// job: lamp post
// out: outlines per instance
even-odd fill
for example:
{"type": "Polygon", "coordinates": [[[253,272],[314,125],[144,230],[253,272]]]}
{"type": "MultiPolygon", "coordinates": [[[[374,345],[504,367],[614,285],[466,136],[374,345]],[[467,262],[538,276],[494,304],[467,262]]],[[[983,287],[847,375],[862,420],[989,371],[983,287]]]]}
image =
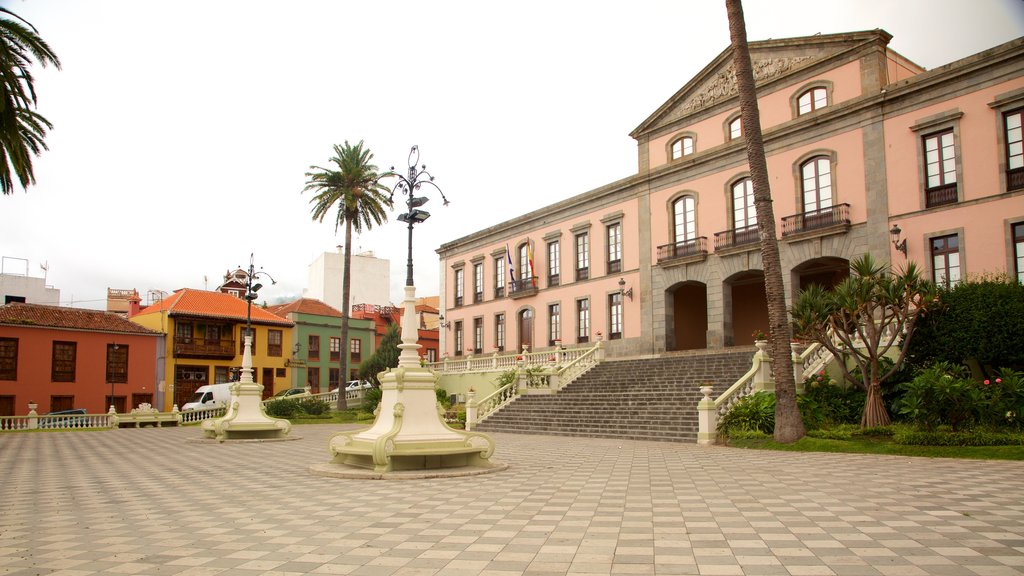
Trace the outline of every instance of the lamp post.
{"type": "MultiPolygon", "coordinates": [[[[110,396],[110,407],[113,408],[115,403],[114,396],[114,379],[112,375],[108,373],[108,377],[111,381],[110,383],[111,387],[110,396]]],[[[115,340],[113,343],[113,349],[115,354],[119,347],[115,340]]]]}
{"type": "Polygon", "coordinates": [[[257,297],[257,292],[264,286],[257,282],[254,285],[254,280],[261,276],[265,276],[271,280],[273,286],[277,283],[270,274],[262,270],[262,266],[257,272],[254,267],[254,254],[250,253],[250,264],[246,273],[247,284],[246,291],[244,298],[247,302],[247,314],[245,335],[251,335],[251,311],[252,303],[257,297]]]}
{"type": "Polygon", "coordinates": [[[403,175],[395,171],[394,166],[390,167],[390,176],[398,177],[398,181],[392,190],[391,197],[393,201],[395,190],[407,195],[407,212],[401,214],[396,218],[400,221],[406,222],[408,226],[408,252],[406,286],[413,286],[413,265],[412,248],[413,226],[426,220],[431,215],[427,211],[418,209],[429,201],[427,197],[416,197],[415,193],[425,184],[432,186],[441,194],[444,206],[448,206],[449,202],[439,187],[433,183],[434,178],[426,169],[425,163],[417,168],[419,161],[419,150],[417,145],[413,145],[409,153],[407,175],[403,175]]]}

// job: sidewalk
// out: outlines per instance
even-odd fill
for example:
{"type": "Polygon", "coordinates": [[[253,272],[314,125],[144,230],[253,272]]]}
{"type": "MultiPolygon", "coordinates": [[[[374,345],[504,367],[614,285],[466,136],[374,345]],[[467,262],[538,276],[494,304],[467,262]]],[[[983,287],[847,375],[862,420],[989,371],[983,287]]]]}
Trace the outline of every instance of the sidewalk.
{"type": "Polygon", "coordinates": [[[220,575],[351,574],[356,575],[583,575],[587,574],[1004,575],[1024,573],[1024,463],[756,451],[664,443],[496,434],[496,459],[511,465],[507,471],[468,478],[400,481],[337,480],[309,475],[307,466],[328,460],[327,441],[338,426],[318,425],[292,428],[301,440],[275,443],[210,445],[185,442],[202,434],[197,427],[86,432],[13,433],[0,435],[0,575],[90,576],[94,574],[220,575]]]}

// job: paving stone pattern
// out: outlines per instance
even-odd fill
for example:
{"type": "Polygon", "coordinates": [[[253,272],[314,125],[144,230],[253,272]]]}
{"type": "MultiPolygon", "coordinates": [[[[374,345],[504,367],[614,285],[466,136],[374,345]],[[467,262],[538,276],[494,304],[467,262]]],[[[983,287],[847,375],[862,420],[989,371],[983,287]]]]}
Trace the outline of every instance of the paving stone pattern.
{"type": "Polygon", "coordinates": [[[1024,463],[879,456],[766,452],[676,443],[498,433],[496,458],[511,464],[506,472],[468,478],[392,481],[339,480],[310,475],[308,466],[327,461],[327,440],[340,426],[296,426],[297,441],[219,445],[188,443],[201,435],[197,427],[86,432],[7,433],[0,436],[0,574],[82,576],[99,574],[176,575],[293,575],[303,574],[404,575],[766,574],[795,575],[1010,575],[1024,572],[1024,463]]]}
{"type": "Polygon", "coordinates": [[[713,384],[716,395],[723,393],[750,369],[755,347],[728,351],[701,351],[697,353],[671,354],[656,358],[605,361],[601,363],[554,395],[523,395],[474,428],[481,431],[670,441],[677,442],[696,442],[698,427],[697,403],[703,398],[698,388],[705,383],[713,384]]]}

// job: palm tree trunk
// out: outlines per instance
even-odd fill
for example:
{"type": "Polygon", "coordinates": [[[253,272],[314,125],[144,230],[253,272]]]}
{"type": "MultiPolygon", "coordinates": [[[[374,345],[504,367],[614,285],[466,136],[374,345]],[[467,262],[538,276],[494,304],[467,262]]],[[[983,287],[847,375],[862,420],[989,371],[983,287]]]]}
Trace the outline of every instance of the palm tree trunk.
{"type": "Polygon", "coordinates": [[[338,411],[348,410],[346,396],[346,386],[348,379],[347,373],[349,345],[349,319],[350,301],[351,261],[352,215],[346,215],[345,222],[345,240],[343,262],[343,274],[342,297],[341,322],[340,362],[339,393],[336,407],[338,411]]]}
{"type": "Polygon", "coordinates": [[[805,430],[796,401],[796,386],[792,368],[790,345],[791,336],[785,297],[769,180],[760,125],[758,107],[750,56],[746,36],[741,0],[725,0],[733,49],[733,57],[742,118],[742,129],[745,139],[755,203],[756,215],[760,235],[769,319],[769,345],[776,398],[776,407],[774,439],[781,443],[793,442],[804,436],[805,430]]]}

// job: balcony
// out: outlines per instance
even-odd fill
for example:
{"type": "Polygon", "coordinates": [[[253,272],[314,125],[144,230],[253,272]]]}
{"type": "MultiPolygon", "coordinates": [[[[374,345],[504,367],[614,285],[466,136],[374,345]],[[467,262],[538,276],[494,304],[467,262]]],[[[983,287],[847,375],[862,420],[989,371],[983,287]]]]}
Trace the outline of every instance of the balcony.
{"type": "Polygon", "coordinates": [[[175,337],[174,344],[174,357],[181,357],[210,358],[235,358],[235,342],[232,340],[226,340],[210,341],[188,337],[175,337]]]}
{"type": "Polygon", "coordinates": [[[957,183],[953,183],[933,188],[926,189],[926,207],[930,208],[948,204],[952,204],[958,202],[957,191],[957,183]]]}
{"type": "Polygon", "coordinates": [[[703,260],[707,255],[707,237],[699,237],[692,240],[685,241],[659,246],[657,249],[657,260],[658,264],[677,261],[696,261],[703,260]]]}
{"type": "Polygon", "coordinates": [[[1006,174],[1007,186],[1008,191],[1024,188],[1024,167],[1018,168],[1007,170],[1006,174]]]}
{"type": "Polygon", "coordinates": [[[509,290],[509,296],[514,299],[526,297],[534,295],[538,293],[537,276],[530,277],[512,281],[509,290]]]}
{"type": "Polygon", "coordinates": [[[748,245],[759,243],[759,233],[756,224],[715,233],[715,252],[732,248],[748,247],[748,245]]]}
{"type": "Polygon", "coordinates": [[[845,231],[851,224],[849,213],[850,205],[846,203],[785,217],[782,220],[782,234],[783,238],[799,236],[805,233],[809,233],[830,230],[840,227],[845,231]]]}

